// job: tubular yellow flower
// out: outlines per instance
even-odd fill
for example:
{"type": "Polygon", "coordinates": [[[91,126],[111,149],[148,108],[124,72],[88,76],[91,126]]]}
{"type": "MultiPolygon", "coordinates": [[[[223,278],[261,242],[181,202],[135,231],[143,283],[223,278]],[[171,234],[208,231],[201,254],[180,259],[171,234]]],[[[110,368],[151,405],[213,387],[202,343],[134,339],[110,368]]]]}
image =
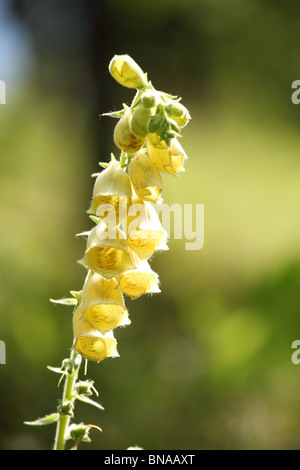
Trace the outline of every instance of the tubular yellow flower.
{"type": "Polygon", "coordinates": [[[73,316],[73,322],[74,342],[73,349],[83,356],[86,359],[99,362],[108,357],[118,357],[119,355],[116,347],[117,343],[111,330],[105,335],[96,330],[83,318],[84,308],[83,304],[80,304],[76,309],[73,316]]]}
{"type": "Polygon", "coordinates": [[[129,56],[125,54],[126,55],[115,55],[110,62],[109,66],[109,70],[114,79],[123,86],[130,88],[135,88],[139,87],[143,85],[146,86],[146,81],[144,73],[137,63],[129,56]]]}
{"type": "Polygon", "coordinates": [[[146,260],[153,255],[154,252],[158,250],[168,250],[167,241],[167,235],[152,204],[151,203],[134,200],[135,201],[129,209],[128,216],[123,222],[127,224],[126,231],[128,238],[128,246],[138,257],[142,261],[146,260]]]}
{"type": "Polygon", "coordinates": [[[128,169],[129,175],[135,192],[138,198],[144,201],[159,203],[161,202],[161,194],[163,190],[162,182],[161,177],[157,169],[150,158],[144,153],[141,152],[131,160],[128,169]]]}
{"type": "Polygon", "coordinates": [[[128,271],[122,274],[117,278],[118,284],[118,289],[125,295],[131,298],[132,301],[138,298],[147,293],[160,293],[158,275],[152,270],[147,261],[143,261],[135,270],[128,271]]]}
{"type": "Polygon", "coordinates": [[[124,233],[117,226],[112,229],[107,228],[106,224],[100,220],[96,227],[93,228],[88,238],[86,251],[84,256],[79,262],[79,263],[101,275],[107,279],[110,279],[129,269],[133,269],[136,267],[133,256],[129,247],[124,233]]]}
{"type": "Polygon", "coordinates": [[[94,305],[85,308],[84,315],[85,319],[97,330],[104,334],[120,326],[130,325],[130,322],[126,308],[124,306],[112,304],[100,304],[98,305],[94,305]]]}
{"type": "Polygon", "coordinates": [[[114,337],[110,334],[111,332],[106,335],[102,335],[98,331],[94,331],[80,336],[76,339],[73,349],[79,353],[83,357],[88,360],[91,360],[99,363],[106,358],[111,357],[119,357],[119,354],[117,350],[117,343],[114,337]]]}
{"type": "Polygon", "coordinates": [[[116,289],[117,285],[117,281],[114,278],[109,280],[94,272],[87,280],[84,286],[83,291],[82,301],[84,309],[80,318],[78,313],[78,320],[82,319],[86,321],[97,330],[104,334],[116,328],[116,327],[130,324],[127,310],[125,307],[122,293],[116,289]]]}
{"type": "Polygon", "coordinates": [[[147,147],[149,155],[154,165],[161,171],[177,176],[179,172],[184,171],[184,163],[187,158],[187,156],[184,150],[178,140],[174,138],[171,142],[171,146],[169,148],[165,141],[160,141],[156,134],[148,134],[147,139],[147,147]]]}
{"type": "Polygon", "coordinates": [[[113,160],[106,169],[103,170],[97,178],[94,185],[92,202],[90,207],[87,212],[91,214],[95,214],[100,217],[109,217],[113,224],[113,217],[115,221],[115,224],[119,224],[122,219],[126,216],[128,208],[131,202],[132,192],[131,183],[129,177],[121,167],[120,162],[113,160]]]}
{"type": "Polygon", "coordinates": [[[70,450],[76,450],[80,442],[89,441],[88,430],[95,425],[73,424],[75,400],[80,400],[101,409],[101,405],[89,397],[93,392],[98,395],[92,380],[78,380],[82,359],[99,362],[109,357],[118,357],[117,342],[114,336],[115,328],[131,324],[124,300],[125,295],[134,300],[145,294],[160,293],[158,275],[151,269],[148,260],[158,250],[167,250],[167,235],[161,224],[156,208],[165,209],[162,203],[163,188],[160,170],[175,175],[184,170],[183,165],[187,157],[177,138],[181,137],[180,129],[186,125],[190,118],[188,111],[180,102],[181,98],[156,90],[137,63],[129,55],[115,55],[108,66],[113,78],[123,86],[137,89],[130,106],[123,104],[123,110],[104,114],[119,119],[114,130],[114,142],[121,149],[120,162],[113,157],[109,164],[99,163],[106,168],[96,177],[91,202],[88,211],[96,225],[93,229],[77,234],[88,238],[83,258],[78,262],[88,270],[83,287],[80,291],[70,291],[72,298],[51,300],[56,303],[75,306],[72,322],[73,328],[73,341],[70,356],[62,361],[61,367],[48,367],[61,376],[59,382],[64,381],[63,394],[55,412],[28,424],[40,425],[57,422],[53,450],[65,450],[68,439],[73,439],[75,443],[70,450]],[[147,139],[147,148],[143,148],[147,139]]]}
{"type": "Polygon", "coordinates": [[[114,140],[116,145],[122,150],[127,153],[132,154],[138,152],[143,146],[145,142],[145,137],[138,136],[132,132],[131,127],[131,122],[132,112],[129,110],[125,112],[124,116],[120,119],[115,127],[114,132],[114,140]]]}

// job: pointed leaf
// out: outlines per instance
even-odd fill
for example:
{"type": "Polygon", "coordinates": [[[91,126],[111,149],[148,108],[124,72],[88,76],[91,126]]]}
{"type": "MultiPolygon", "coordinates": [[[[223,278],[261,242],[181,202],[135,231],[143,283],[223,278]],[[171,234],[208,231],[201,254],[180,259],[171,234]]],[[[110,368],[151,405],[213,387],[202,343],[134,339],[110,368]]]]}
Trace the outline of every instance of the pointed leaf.
{"type": "Polygon", "coordinates": [[[88,237],[90,233],[90,231],[86,231],[76,234],[76,237],[82,237],[80,236],[84,237],[88,237]]]}
{"type": "Polygon", "coordinates": [[[57,413],[53,413],[51,414],[46,416],[42,418],[38,418],[37,420],[33,421],[25,421],[24,424],[29,425],[35,426],[39,426],[51,424],[55,422],[59,419],[59,414],[57,413]]]}
{"type": "Polygon", "coordinates": [[[50,302],[58,304],[66,305],[68,306],[75,305],[77,304],[77,300],[74,298],[65,298],[61,299],[50,299],[50,302]]]}
{"type": "Polygon", "coordinates": [[[51,371],[55,373],[62,374],[67,374],[67,372],[63,370],[59,367],[57,367],[47,366],[47,368],[51,371]]]}
{"type": "Polygon", "coordinates": [[[101,218],[91,215],[89,216],[91,220],[93,220],[97,225],[99,223],[100,219],[101,218]]]}
{"type": "Polygon", "coordinates": [[[96,407],[101,410],[104,410],[104,408],[98,403],[91,399],[86,396],[82,395],[77,395],[76,398],[81,401],[96,407]]]}

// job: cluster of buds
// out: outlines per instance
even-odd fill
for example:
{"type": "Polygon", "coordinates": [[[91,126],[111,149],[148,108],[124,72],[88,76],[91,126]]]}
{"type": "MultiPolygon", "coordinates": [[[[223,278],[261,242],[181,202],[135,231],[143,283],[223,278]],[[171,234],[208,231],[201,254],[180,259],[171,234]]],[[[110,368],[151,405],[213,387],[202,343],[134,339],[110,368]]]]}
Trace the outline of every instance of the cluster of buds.
{"type": "Polygon", "coordinates": [[[161,203],[163,189],[161,172],[169,173],[176,176],[184,169],[184,162],[187,157],[179,141],[180,131],[189,121],[190,115],[177,97],[156,90],[138,65],[127,55],[113,57],[110,63],[109,70],[112,76],[123,86],[136,89],[136,94],[130,107],[125,105],[122,110],[106,114],[118,119],[114,133],[114,140],[121,153],[120,161],[116,160],[112,153],[110,163],[99,163],[104,169],[96,175],[91,204],[88,212],[95,225],[91,231],[80,234],[87,237],[86,249],[83,257],[79,262],[88,270],[82,291],[76,293],[76,305],[73,316],[74,350],[86,359],[99,362],[108,357],[118,357],[117,344],[114,334],[115,328],[130,324],[129,315],[124,302],[124,295],[133,300],[145,295],[160,292],[158,275],[151,269],[149,261],[155,252],[168,249],[167,242],[167,235],[161,224],[154,205],[161,203]]]}

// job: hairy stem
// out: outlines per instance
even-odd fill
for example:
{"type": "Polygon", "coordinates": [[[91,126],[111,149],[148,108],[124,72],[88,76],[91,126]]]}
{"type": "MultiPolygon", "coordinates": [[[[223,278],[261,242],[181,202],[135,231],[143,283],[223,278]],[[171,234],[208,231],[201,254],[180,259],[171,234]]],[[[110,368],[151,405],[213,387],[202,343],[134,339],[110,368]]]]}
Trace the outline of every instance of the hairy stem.
{"type": "MultiPolygon", "coordinates": [[[[62,402],[61,408],[68,403],[73,407],[76,397],[74,390],[81,362],[81,356],[77,352],[72,350],[70,356],[70,361],[73,365],[71,372],[66,374],[63,393],[62,402]]],[[[66,435],[71,417],[71,415],[67,414],[60,410],[60,415],[57,424],[56,432],[53,450],[64,450],[66,442],[66,435]]]]}

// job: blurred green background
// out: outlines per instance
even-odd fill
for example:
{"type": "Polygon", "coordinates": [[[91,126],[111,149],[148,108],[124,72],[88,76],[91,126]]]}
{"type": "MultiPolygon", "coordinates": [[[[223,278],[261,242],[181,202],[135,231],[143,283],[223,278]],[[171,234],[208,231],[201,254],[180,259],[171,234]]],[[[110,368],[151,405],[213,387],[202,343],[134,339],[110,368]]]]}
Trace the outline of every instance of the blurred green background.
{"type": "Polygon", "coordinates": [[[299,47],[300,33],[300,4],[294,0],[243,0],[197,0],[175,1],[101,0],[2,1],[0,8],[0,79],[7,83],[7,105],[0,105],[0,212],[1,216],[0,249],[0,339],[6,342],[7,365],[0,365],[0,449],[49,449],[53,441],[54,425],[40,428],[24,427],[23,422],[54,411],[62,390],[57,388],[58,377],[47,369],[46,365],[59,366],[72,344],[71,309],[53,305],[48,299],[67,296],[70,290],[80,290],[86,272],[76,261],[81,258],[86,244],[74,235],[92,226],[86,213],[92,194],[92,173],[99,170],[97,162],[108,160],[110,152],[117,152],[112,136],[115,120],[98,116],[132,100],[133,92],[118,85],[110,76],[106,67],[114,54],[129,53],[149,75],[156,88],[181,96],[193,119],[183,131],[182,144],[189,156],[185,173],[178,178],[163,175],[165,203],[205,204],[205,244],[201,251],[185,251],[185,240],[170,240],[170,250],[156,256],[151,264],[160,277],[162,293],[126,303],[133,323],[125,329],[116,330],[120,359],[108,359],[100,364],[88,363],[88,376],[94,380],[105,412],[78,403],[76,420],[100,425],[104,432],[91,431],[92,444],[82,444],[81,449],[124,449],[135,444],[148,449],[300,449],[300,367],[291,363],[291,343],[300,337],[300,212],[299,107],[291,103],[291,83],[300,77],[299,47]]]}

